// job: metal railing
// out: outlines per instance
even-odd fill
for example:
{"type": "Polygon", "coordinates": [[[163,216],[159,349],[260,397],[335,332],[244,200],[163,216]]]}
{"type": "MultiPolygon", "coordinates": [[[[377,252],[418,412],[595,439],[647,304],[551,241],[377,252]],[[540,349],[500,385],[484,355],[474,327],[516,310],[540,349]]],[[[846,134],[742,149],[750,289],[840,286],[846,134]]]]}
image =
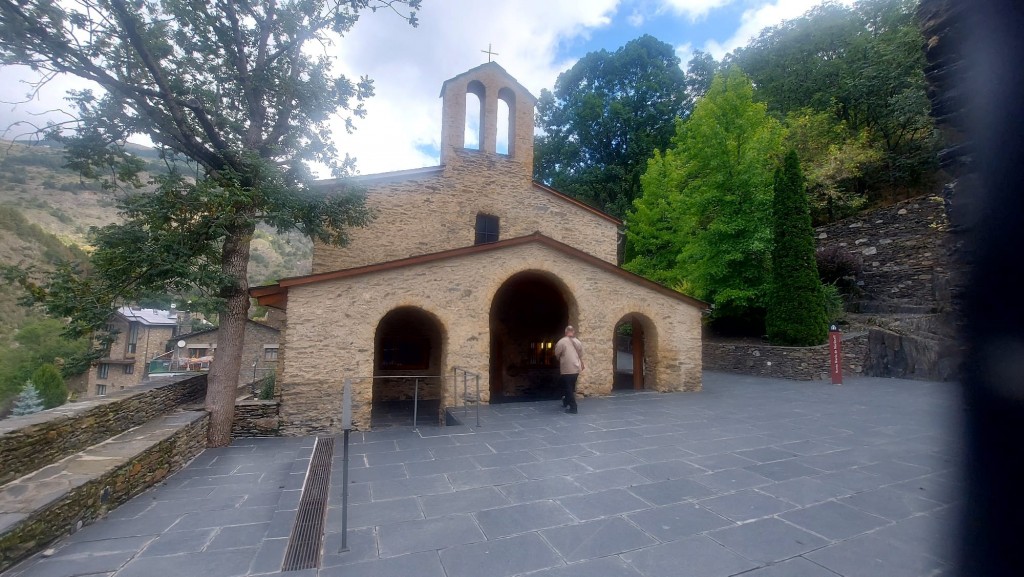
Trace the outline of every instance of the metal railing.
{"type": "MultiPolygon", "coordinates": [[[[379,380],[407,380],[412,379],[414,383],[413,410],[413,424],[414,430],[418,428],[418,417],[420,397],[420,388],[421,384],[425,384],[430,380],[438,380],[442,386],[442,391],[445,378],[440,375],[376,375],[378,376],[356,377],[348,377],[353,382],[364,380],[368,380],[372,381],[379,380]]],[[[443,391],[442,392],[442,398],[438,400],[443,401],[443,391]]]]}
{"type": "Polygon", "coordinates": [[[468,414],[468,408],[467,403],[469,399],[468,390],[468,384],[471,379],[475,384],[475,392],[473,400],[476,410],[476,426],[480,428],[480,406],[481,402],[480,393],[480,374],[458,367],[453,367],[454,392],[457,393],[459,377],[460,372],[462,376],[463,394],[462,393],[463,408],[463,417],[465,418],[468,414]]]}

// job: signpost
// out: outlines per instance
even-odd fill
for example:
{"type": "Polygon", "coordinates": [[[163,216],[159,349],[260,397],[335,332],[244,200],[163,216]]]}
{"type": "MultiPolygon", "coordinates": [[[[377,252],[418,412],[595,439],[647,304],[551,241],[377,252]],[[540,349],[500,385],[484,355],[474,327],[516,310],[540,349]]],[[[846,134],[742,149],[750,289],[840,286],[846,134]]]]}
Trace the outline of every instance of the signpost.
{"type": "Polygon", "coordinates": [[[342,420],[342,425],[344,442],[343,455],[343,475],[342,498],[342,540],[339,552],[347,552],[349,549],[347,545],[347,516],[348,494],[349,456],[349,439],[352,426],[352,418],[351,379],[346,378],[344,382],[343,395],[342,420]]]}
{"type": "Polygon", "coordinates": [[[833,385],[842,385],[842,361],[841,348],[842,334],[836,325],[831,325],[830,328],[828,341],[829,343],[830,367],[831,381],[833,385]]]}

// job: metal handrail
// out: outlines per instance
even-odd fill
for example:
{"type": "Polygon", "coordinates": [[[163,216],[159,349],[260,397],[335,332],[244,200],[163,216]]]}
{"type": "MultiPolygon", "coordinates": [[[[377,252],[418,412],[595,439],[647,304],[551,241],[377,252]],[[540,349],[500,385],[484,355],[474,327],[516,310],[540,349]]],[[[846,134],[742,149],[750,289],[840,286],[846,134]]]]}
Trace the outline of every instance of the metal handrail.
{"type": "Polygon", "coordinates": [[[468,412],[467,401],[468,397],[467,388],[468,380],[472,377],[475,381],[475,399],[474,403],[476,408],[476,426],[480,428],[480,406],[481,402],[480,391],[480,374],[460,367],[452,367],[455,390],[457,391],[458,383],[458,375],[461,371],[463,378],[463,393],[462,397],[463,403],[463,411],[464,419],[468,412]]]}
{"type": "Polygon", "coordinates": [[[375,376],[353,377],[348,378],[352,380],[369,379],[415,379],[414,390],[414,409],[413,422],[414,430],[418,430],[418,412],[419,390],[420,379],[435,379],[443,380],[445,377],[441,375],[373,375],[375,376]]]}

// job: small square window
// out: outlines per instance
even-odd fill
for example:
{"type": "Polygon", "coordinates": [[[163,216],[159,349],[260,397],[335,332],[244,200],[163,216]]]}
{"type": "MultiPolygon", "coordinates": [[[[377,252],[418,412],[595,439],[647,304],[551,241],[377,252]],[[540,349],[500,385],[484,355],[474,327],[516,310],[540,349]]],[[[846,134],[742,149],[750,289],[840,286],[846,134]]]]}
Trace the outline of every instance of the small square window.
{"type": "Polygon", "coordinates": [[[264,349],[264,361],[276,361],[278,358],[278,348],[273,348],[269,347],[264,349]]]}
{"type": "Polygon", "coordinates": [[[100,363],[98,366],[98,379],[107,379],[109,372],[109,363],[100,363]]]}
{"type": "Polygon", "coordinates": [[[135,368],[134,364],[130,364],[128,365],[124,365],[123,369],[124,373],[124,374],[129,375],[133,374],[135,368]]]}
{"type": "Polygon", "coordinates": [[[99,396],[103,396],[106,394],[106,390],[107,386],[106,384],[97,384],[96,387],[96,395],[99,396]]]}
{"type": "Polygon", "coordinates": [[[476,216],[476,227],[475,244],[482,244],[495,242],[499,240],[499,217],[481,213],[476,216]]]}

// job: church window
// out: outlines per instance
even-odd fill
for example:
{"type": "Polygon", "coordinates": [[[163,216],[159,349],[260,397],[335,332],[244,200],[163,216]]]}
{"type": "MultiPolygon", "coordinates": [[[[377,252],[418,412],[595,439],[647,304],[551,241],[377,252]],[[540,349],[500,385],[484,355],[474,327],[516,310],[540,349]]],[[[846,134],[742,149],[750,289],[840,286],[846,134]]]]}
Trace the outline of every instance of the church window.
{"type": "Polygon", "coordinates": [[[483,244],[495,242],[499,240],[499,219],[497,216],[480,213],[476,219],[476,232],[474,244],[483,244]]]}

